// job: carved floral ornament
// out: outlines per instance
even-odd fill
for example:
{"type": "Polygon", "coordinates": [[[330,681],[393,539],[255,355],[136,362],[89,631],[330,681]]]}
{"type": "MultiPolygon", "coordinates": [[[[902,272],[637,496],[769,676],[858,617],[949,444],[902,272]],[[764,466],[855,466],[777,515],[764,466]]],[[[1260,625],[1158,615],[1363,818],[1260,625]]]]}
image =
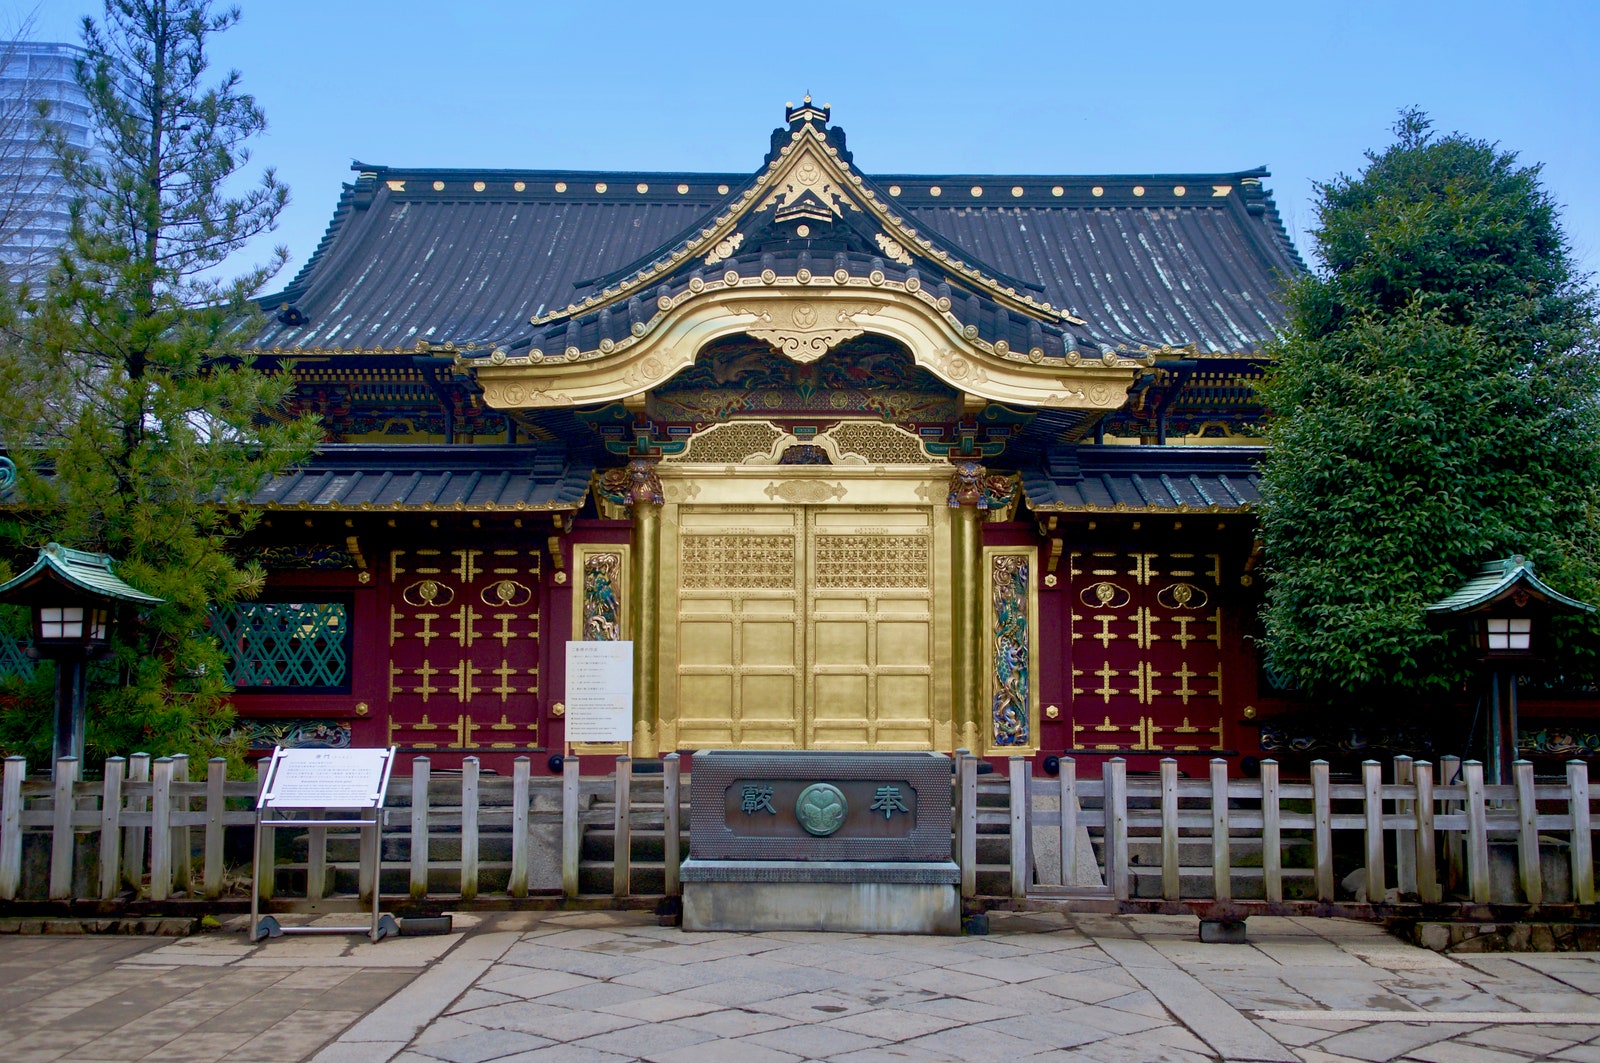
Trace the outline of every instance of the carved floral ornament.
{"type": "Polygon", "coordinates": [[[656,316],[601,352],[570,349],[557,358],[537,351],[518,357],[461,360],[459,364],[478,378],[487,405],[497,409],[562,407],[616,401],[654,388],[694,362],[697,351],[716,340],[741,333],[762,339],[799,363],[812,362],[845,340],[868,332],[902,343],[916,364],[963,392],[993,401],[1048,408],[1112,409],[1124,403],[1130,385],[1151,359],[1108,352],[1097,358],[1045,358],[1041,351],[1022,352],[985,341],[952,314],[949,301],[923,290],[916,277],[894,282],[875,271],[870,277],[743,277],[732,271],[710,281],[696,278],[678,295],[660,298],[656,316]]]}
{"type": "Polygon", "coordinates": [[[842,306],[830,315],[820,313],[815,304],[808,300],[772,308],[760,307],[753,309],[740,308],[738,312],[752,315],[763,326],[744,330],[751,337],[765,341],[795,362],[805,364],[812,362],[843,341],[862,335],[867,330],[855,326],[855,317],[872,311],[870,306],[842,306]],[[775,321],[774,308],[779,316],[775,321]]]}

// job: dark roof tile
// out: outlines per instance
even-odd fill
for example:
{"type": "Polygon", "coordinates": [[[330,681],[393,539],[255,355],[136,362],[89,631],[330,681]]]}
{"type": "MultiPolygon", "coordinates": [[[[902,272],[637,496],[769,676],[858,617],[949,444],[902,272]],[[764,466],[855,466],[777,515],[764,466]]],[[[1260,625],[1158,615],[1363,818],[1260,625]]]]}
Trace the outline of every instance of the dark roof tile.
{"type": "Polygon", "coordinates": [[[1189,511],[1236,512],[1248,510],[1260,502],[1259,465],[1264,451],[1253,447],[1190,447],[1081,446],[1049,448],[1039,464],[1022,472],[1023,489],[1034,512],[1176,512],[1189,511]]]}
{"type": "MultiPolygon", "coordinates": [[[[357,164],[361,176],[343,194],[327,235],[312,258],[285,291],[261,300],[270,315],[286,302],[306,317],[295,327],[270,319],[257,347],[311,350],[413,350],[420,341],[466,349],[529,344],[529,318],[556,311],[673,248],[739,199],[750,175],[562,171],[524,172],[381,168],[357,164]]],[[[980,175],[876,177],[870,183],[888,193],[887,203],[935,244],[995,272],[998,279],[1084,318],[1086,336],[1098,345],[1196,347],[1202,354],[1253,353],[1283,324],[1280,294],[1284,280],[1304,269],[1261,185],[1264,169],[1227,174],[1078,177],[980,175]]],[[[625,334],[631,321],[620,305],[604,321],[572,319],[574,340],[585,349],[625,334]]],[[[982,330],[1002,339],[1007,325],[986,309],[982,330]]]]}

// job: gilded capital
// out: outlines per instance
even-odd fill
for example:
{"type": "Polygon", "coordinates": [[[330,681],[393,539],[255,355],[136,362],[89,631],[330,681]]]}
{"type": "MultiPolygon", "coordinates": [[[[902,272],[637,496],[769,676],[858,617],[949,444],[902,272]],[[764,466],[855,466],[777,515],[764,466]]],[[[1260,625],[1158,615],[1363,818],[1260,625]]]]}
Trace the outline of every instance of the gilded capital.
{"type": "Polygon", "coordinates": [[[984,482],[985,468],[976,461],[962,461],[957,463],[951,479],[948,500],[948,504],[951,508],[970,507],[981,509],[987,508],[984,482]]]}
{"type": "Polygon", "coordinates": [[[632,505],[642,503],[663,504],[664,500],[661,482],[656,471],[657,458],[635,458],[630,461],[627,468],[628,482],[628,503],[632,505]]]}

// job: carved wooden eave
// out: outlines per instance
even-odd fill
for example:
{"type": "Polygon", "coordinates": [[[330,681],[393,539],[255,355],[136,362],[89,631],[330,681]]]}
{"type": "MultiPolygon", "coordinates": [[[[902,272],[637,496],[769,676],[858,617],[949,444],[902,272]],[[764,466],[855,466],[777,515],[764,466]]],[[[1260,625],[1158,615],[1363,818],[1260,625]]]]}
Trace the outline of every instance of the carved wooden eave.
{"type": "Polygon", "coordinates": [[[716,339],[743,334],[763,338],[800,363],[812,361],[843,340],[866,332],[903,343],[916,363],[961,392],[987,400],[1025,406],[1109,411],[1122,405],[1133,382],[1149,360],[1108,352],[1088,360],[1073,352],[1065,358],[1046,358],[1039,351],[1019,352],[978,339],[974,326],[962,324],[950,311],[950,300],[929,294],[915,278],[893,281],[876,271],[866,278],[847,275],[778,277],[770,271],[751,278],[730,270],[717,280],[695,280],[676,296],[662,297],[657,314],[620,341],[602,341],[598,351],[569,350],[553,357],[537,350],[517,357],[499,349],[489,356],[457,360],[478,377],[487,405],[500,409],[582,406],[616,401],[648,391],[694,363],[698,352],[716,339]]]}

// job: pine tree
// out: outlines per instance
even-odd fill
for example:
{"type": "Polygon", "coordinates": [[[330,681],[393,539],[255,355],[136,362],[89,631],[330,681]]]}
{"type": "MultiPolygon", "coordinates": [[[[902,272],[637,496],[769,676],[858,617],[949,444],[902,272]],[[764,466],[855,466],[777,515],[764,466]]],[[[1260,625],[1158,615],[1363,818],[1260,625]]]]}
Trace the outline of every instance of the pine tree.
{"type": "Polygon", "coordinates": [[[75,194],[69,242],[39,290],[21,295],[15,342],[8,345],[0,381],[8,398],[0,415],[0,435],[19,462],[25,546],[51,541],[111,553],[127,581],[169,601],[133,628],[125,628],[112,681],[91,692],[88,744],[98,753],[214,753],[230,722],[223,652],[209,633],[209,610],[258,592],[263,573],[229,553],[229,542],[252,525],[255,516],[237,505],[265,476],[304,456],[317,434],[315,423],[274,418],[289,381],[255,370],[242,342],[258,319],[250,297],[284,263],[285,251],[231,279],[221,279],[225,261],[251,238],[272,228],[288,196],[270,170],[239,196],[228,182],[250,161],[246,143],[265,128],[264,116],[233,71],[207,86],[207,39],[237,22],[237,9],[213,12],[209,0],[107,0],[102,21],[85,20],[80,81],[89,96],[98,142],[89,152],[56,143],[57,168],[75,194]]]}
{"type": "MultiPolygon", "coordinates": [[[[1539,169],[1489,143],[1456,134],[1436,138],[1423,112],[1402,111],[1391,147],[1371,154],[1364,172],[1319,185],[1317,248],[1322,270],[1289,293],[1290,320],[1261,393],[1272,412],[1261,524],[1269,580],[1263,618],[1269,663],[1319,703],[1405,710],[1450,698],[1471,673],[1473,661],[1463,633],[1426,623],[1422,608],[1455,588],[1478,563],[1517,552],[1530,556],[1549,583],[1580,599],[1595,600],[1600,589],[1600,379],[1594,294],[1574,274],[1555,205],[1539,182],[1539,169]]],[[[1592,638],[1569,625],[1551,654],[1568,673],[1592,668],[1592,638]]]]}

